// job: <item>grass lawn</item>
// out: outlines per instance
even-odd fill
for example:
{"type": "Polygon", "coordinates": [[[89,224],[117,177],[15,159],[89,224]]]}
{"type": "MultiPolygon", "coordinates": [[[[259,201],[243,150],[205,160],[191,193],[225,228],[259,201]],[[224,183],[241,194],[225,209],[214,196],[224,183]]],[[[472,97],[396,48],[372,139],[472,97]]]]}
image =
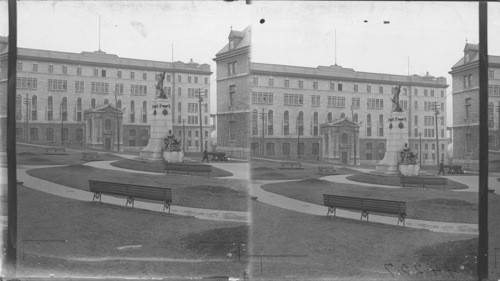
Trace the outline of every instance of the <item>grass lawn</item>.
{"type": "Polygon", "coordinates": [[[245,181],[192,176],[174,175],[160,175],[156,176],[107,170],[99,169],[78,164],[65,167],[36,169],[28,171],[29,175],[66,186],[88,191],[88,181],[89,179],[156,186],[163,186],[172,188],[173,206],[181,206],[212,209],[240,211],[248,211],[248,201],[247,186],[245,181]]]}
{"type": "MultiPolygon", "coordinates": [[[[257,160],[253,159],[250,163],[251,178],[254,180],[284,180],[297,179],[318,178],[323,176],[318,174],[318,170],[317,166],[314,166],[303,163],[302,166],[303,169],[281,169],[281,164],[278,162],[261,160],[257,160]]],[[[336,169],[336,174],[355,174],[360,172],[344,167],[340,167],[336,169]]]]}
{"type": "MultiPolygon", "coordinates": [[[[403,186],[400,182],[400,176],[383,176],[371,174],[363,173],[359,173],[354,175],[347,177],[347,179],[358,182],[386,185],[393,186],[403,186]]],[[[447,180],[447,184],[444,188],[442,185],[432,185],[426,186],[426,188],[437,189],[449,189],[453,190],[462,189],[467,189],[468,186],[449,179],[447,180]]],[[[406,186],[410,187],[414,187],[421,188],[421,185],[408,185],[404,184],[406,189],[406,186]]],[[[442,177],[436,176],[424,176],[431,178],[440,178],[442,177]]]]}
{"type": "Polygon", "coordinates": [[[457,192],[446,190],[410,188],[404,188],[392,189],[373,187],[358,186],[354,184],[343,184],[326,181],[318,179],[308,179],[301,181],[271,184],[262,186],[265,190],[299,200],[316,204],[323,205],[323,194],[327,194],[370,198],[400,201],[405,201],[407,205],[407,218],[412,219],[418,219],[434,221],[458,222],[467,223],[477,223],[478,210],[477,203],[477,193],[469,192],[457,192]]]}
{"type": "Polygon", "coordinates": [[[55,274],[55,277],[72,276],[92,277],[97,276],[185,276],[196,277],[222,275],[241,277],[246,267],[245,261],[237,261],[237,249],[234,245],[219,246],[220,250],[216,253],[205,249],[202,240],[216,241],[220,237],[227,240],[248,240],[248,226],[240,223],[208,221],[185,217],[108,205],[102,205],[62,198],[18,185],[18,273],[26,275],[42,275],[55,274]],[[32,242],[23,240],[66,240],[68,242],[32,242]],[[136,247],[120,248],[124,246],[136,247]],[[162,260],[167,258],[176,260],[162,260]],[[159,260],[150,261],[155,258],[159,260]]]}
{"type": "MultiPolygon", "coordinates": [[[[472,274],[476,267],[468,260],[459,259],[470,252],[470,239],[475,237],[469,235],[443,234],[422,230],[413,230],[407,228],[318,216],[314,216],[286,210],[258,202],[252,201],[253,222],[251,232],[251,247],[250,251],[252,255],[303,255],[307,257],[270,257],[262,259],[262,276],[260,257],[250,257],[251,277],[258,279],[272,279],[315,280],[332,278],[354,280],[395,280],[384,268],[384,264],[390,263],[399,268],[404,263],[410,264],[421,261],[422,254],[439,256],[441,248],[451,242],[456,243],[455,247],[446,252],[456,257],[457,264],[453,264],[457,269],[464,264],[464,269],[459,271],[454,280],[473,280],[478,278],[472,274]]],[[[406,280],[413,279],[452,280],[444,272],[438,273],[440,278],[433,278],[434,274],[427,270],[423,276],[396,276],[397,280],[406,280]]],[[[448,259],[434,260],[439,264],[451,262],[448,259]]]]}
{"type": "MultiPolygon", "coordinates": [[[[144,161],[138,160],[124,159],[122,160],[111,163],[112,166],[128,169],[143,171],[162,173],[166,173],[163,163],[152,163],[144,161]]],[[[232,173],[220,169],[212,166],[212,170],[209,177],[219,177],[232,176],[232,173]]],[[[190,172],[189,175],[196,175],[205,177],[207,176],[207,172],[190,172]]],[[[185,174],[185,172],[174,172],[177,173],[185,174]]],[[[199,163],[192,163],[197,165],[201,163],[199,163]]]]}
{"type": "MultiPolygon", "coordinates": [[[[59,165],[80,164],[88,162],[83,160],[82,159],[82,152],[72,151],[67,148],[65,154],[59,155],[45,155],[45,148],[40,147],[36,147],[21,145],[16,145],[16,161],[18,165],[59,165]]],[[[124,158],[103,152],[98,152],[101,156],[101,160],[118,160],[124,158]]]]}

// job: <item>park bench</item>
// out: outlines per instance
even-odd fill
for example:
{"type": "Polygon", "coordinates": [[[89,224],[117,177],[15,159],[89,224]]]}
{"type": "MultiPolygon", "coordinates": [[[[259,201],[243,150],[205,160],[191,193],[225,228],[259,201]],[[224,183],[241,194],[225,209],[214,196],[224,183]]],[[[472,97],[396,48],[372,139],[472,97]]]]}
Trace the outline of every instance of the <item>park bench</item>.
{"type": "Polygon", "coordinates": [[[331,175],[335,174],[335,170],[334,166],[321,165],[319,166],[318,167],[318,174],[325,176],[326,175],[331,175]]]}
{"type": "Polygon", "coordinates": [[[65,148],[53,147],[47,147],[46,149],[45,147],[45,152],[44,154],[48,155],[52,154],[56,155],[60,155],[65,154],[65,148]]]}
{"type": "Polygon", "coordinates": [[[365,216],[368,222],[369,218],[369,212],[383,213],[390,214],[394,214],[399,216],[397,224],[400,222],[405,226],[406,209],[406,203],[401,201],[396,201],[375,199],[355,197],[344,196],[323,194],[324,200],[324,205],[328,207],[327,218],[331,212],[336,216],[336,208],[337,208],[361,211],[361,216],[360,221],[365,216]]]}
{"type": "Polygon", "coordinates": [[[88,152],[84,151],[82,153],[82,160],[88,161],[95,160],[101,160],[101,158],[99,154],[97,152],[93,151],[88,152]]]}
{"type": "Polygon", "coordinates": [[[281,162],[281,165],[282,169],[292,169],[301,168],[301,162],[289,161],[285,161],[287,162],[281,162]]]}
{"type": "Polygon", "coordinates": [[[447,178],[435,177],[406,177],[402,176],[401,178],[400,176],[400,182],[403,186],[404,189],[406,183],[407,184],[417,184],[422,186],[422,188],[425,188],[425,186],[434,185],[442,185],[443,187],[448,184],[447,183],[447,178]]]}
{"type": "Polygon", "coordinates": [[[186,172],[186,175],[189,175],[190,172],[207,172],[207,177],[209,176],[212,169],[212,166],[209,165],[197,164],[173,163],[164,162],[164,167],[168,175],[170,171],[181,172],[186,172]]]}
{"type": "Polygon", "coordinates": [[[464,174],[464,172],[461,165],[444,165],[444,168],[448,168],[448,173],[451,174],[464,174]]]}
{"type": "Polygon", "coordinates": [[[130,204],[134,207],[134,199],[143,199],[163,202],[163,210],[168,209],[170,214],[170,207],[172,200],[172,190],[169,188],[158,187],[139,185],[121,183],[89,180],[89,190],[94,193],[92,202],[98,199],[101,203],[101,195],[103,194],[126,197],[126,207],[130,204]]]}
{"type": "Polygon", "coordinates": [[[226,153],[222,152],[207,152],[209,153],[207,154],[212,156],[212,161],[228,161],[228,158],[226,157],[226,153]]]}

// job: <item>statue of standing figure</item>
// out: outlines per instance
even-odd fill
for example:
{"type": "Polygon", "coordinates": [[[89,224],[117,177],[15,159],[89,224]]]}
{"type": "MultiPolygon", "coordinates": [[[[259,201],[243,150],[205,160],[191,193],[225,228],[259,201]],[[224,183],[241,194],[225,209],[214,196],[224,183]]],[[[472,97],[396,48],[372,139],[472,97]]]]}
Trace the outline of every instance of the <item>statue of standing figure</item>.
{"type": "Polygon", "coordinates": [[[157,91],[159,91],[158,98],[166,99],[167,97],[164,91],[163,86],[163,80],[164,82],[166,72],[163,72],[158,74],[158,82],[156,86],[157,91]]]}
{"type": "Polygon", "coordinates": [[[395,106],[395,109],[391,112],[403,112],[403,111],[400,105],[399,101],[399,97],[401,89],[401,85],[397,86],[399,87],[393,87],[392,90],[394,94],[392,101],[395,106]]]}

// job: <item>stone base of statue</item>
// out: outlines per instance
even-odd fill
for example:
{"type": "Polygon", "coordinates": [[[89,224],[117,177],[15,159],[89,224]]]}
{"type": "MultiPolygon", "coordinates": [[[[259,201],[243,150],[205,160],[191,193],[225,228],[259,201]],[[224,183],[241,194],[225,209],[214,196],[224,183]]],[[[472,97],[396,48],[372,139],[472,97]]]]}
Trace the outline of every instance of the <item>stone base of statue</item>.
{"type": "Polygon", "coordinates": [[[400,164],[399,167],[399,171],[401,175],[406,176],[418,176],[419,174],[419,166],[418,164],[414,165],[409,164],[403,165],[405,164],[400,164]]]}
{"type": "Polygon", "coordinates": [[[388,119],[388,123],[386,126],[387,130],[383,130],[387,132],[386,151],[383,160],[379,162],[376,166],[376,173],[383,175],[399,175],[400,171],[399,167],[401,150],[403,149],[408,142],[408,130],[407,126],[408,122],[407,118],[407,114],[403,112],[391,112],[388,119]]]}
{"type": "Polygon", "coordinates": [[[162,151],[164,144],[164,139],[172,128],[172,123],[170,109],[170,100],[166,99],[159,99],[157,98],[153,105],[153,117],[151,122],[150,133],[150,137],[147,146],[140,151],[140,155],[139,159],[148,161],[153,162],[159,162],[163,161],[163,155],[162,151]]]}
{"type": "Polygon", "coordinates": [[[163,158],[166,162],[173,163],[182,163],[184,155],[182,151],[164,151],[163,154],[163,158]]]}

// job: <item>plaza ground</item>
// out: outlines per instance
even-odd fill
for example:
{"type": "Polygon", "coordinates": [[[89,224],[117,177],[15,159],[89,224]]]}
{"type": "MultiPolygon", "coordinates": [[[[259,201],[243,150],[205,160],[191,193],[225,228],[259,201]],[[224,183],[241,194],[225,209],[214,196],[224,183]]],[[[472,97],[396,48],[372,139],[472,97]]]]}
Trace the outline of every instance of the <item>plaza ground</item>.
{"type": "MultiPolygon", "coordinates": [[[[168,180],[179,197],[205,198],[218,203],[196,206],[200,200],[182,201],[185,206],[236,208],[244,201],[252,216],[251,226],[242,223],[200,220],[184,216],[170,215],[107,204],[98,205],[83,201],[77,201],[39,192],[30,188],[21,187],[23,203],[23,239],[58,239],[63,236],[72,238],[62,244],[22,242],[25,259],[22,264],[24,272],[49,274],[57,267],[59,276],[94,273],[100,275],[115,276],[121,272],[128,276],[139,273],[143,276],[228,276],[241,277],[245,269],[253,279],[285,278],[298,280],[324,278],[359,280],[368,278],[378,280],[393,279],[391,273],[404,280],[422,279],[441,280],[475,280],[475,257],[477,253],[477,235],[453,234],[399,227],[392,225],[306,214],[273,206],[254,200],[242,200],[239,196],[248,197],[245,181],[235,167],[243,165],[217,163],[212,165],[234,175],[220,178],[174,175],[151,175],[99,169],[82,165],[80,151],[62,160],[55,156],[28,155],[27,151],[17,150],[25,158],[48,157],[51,163],[70,165],[69,167],[36,169],[30,170],[29,174],[83,190],[87,188],[85,176],[92,176],[129,181],[163,183],[168,180]],[[203,243],[208,239],[232,239],[237,240],[252,239],[250,244],[240,245],[240,259],[235,258],[238,252],[237,245],[229,243],[222,245],[203,243]],[[414,267],[409,275],[401,271],[407,265],[421,264],[424,275],[420,276],[414,267]],[[228,192],[227,187],[232,191],[217,199],[216,194],[228,192]],[[443,270],[437,273],[435,264],[443,270]],[[83,175],[82,179],[77,179],[76,175],[83,175]],[[201,188],[205,186],[225,188],[201,188]],[[275,257],[259,257],[271,254],[275,257]]],[[[444,217],[461,222],[472,222],[477,193],[448,190],[411,188],[373,189],[352,182],[352,186],[339,185],[319,179],[316,166],[305,163],[302,170],[282,170],[277,162],[252,161],[250,170],[262,180],[295,180],[291,183],[276,183],[262,187],[266,190],[278,193],[307,202],[322,205],[314,197],[324,189],[335,190],[344,195],[350,192],[360,192],[369,196],[394,196],[408,200],[409,213],[414,200],[422,204],[413,206],[415,213],[428,220],[437,207],[444,217]],[[471,208],[460,214],[452,214],[466,205],[471,208]],[[435,201],[440,198],[450,201],[435,201]]],[[[345,167],[336,170],[339,175],[361,174],[352,167],[345,167]]],[[[109,154],[109,160],[118,160],[117,156],[109,154]]]]}

